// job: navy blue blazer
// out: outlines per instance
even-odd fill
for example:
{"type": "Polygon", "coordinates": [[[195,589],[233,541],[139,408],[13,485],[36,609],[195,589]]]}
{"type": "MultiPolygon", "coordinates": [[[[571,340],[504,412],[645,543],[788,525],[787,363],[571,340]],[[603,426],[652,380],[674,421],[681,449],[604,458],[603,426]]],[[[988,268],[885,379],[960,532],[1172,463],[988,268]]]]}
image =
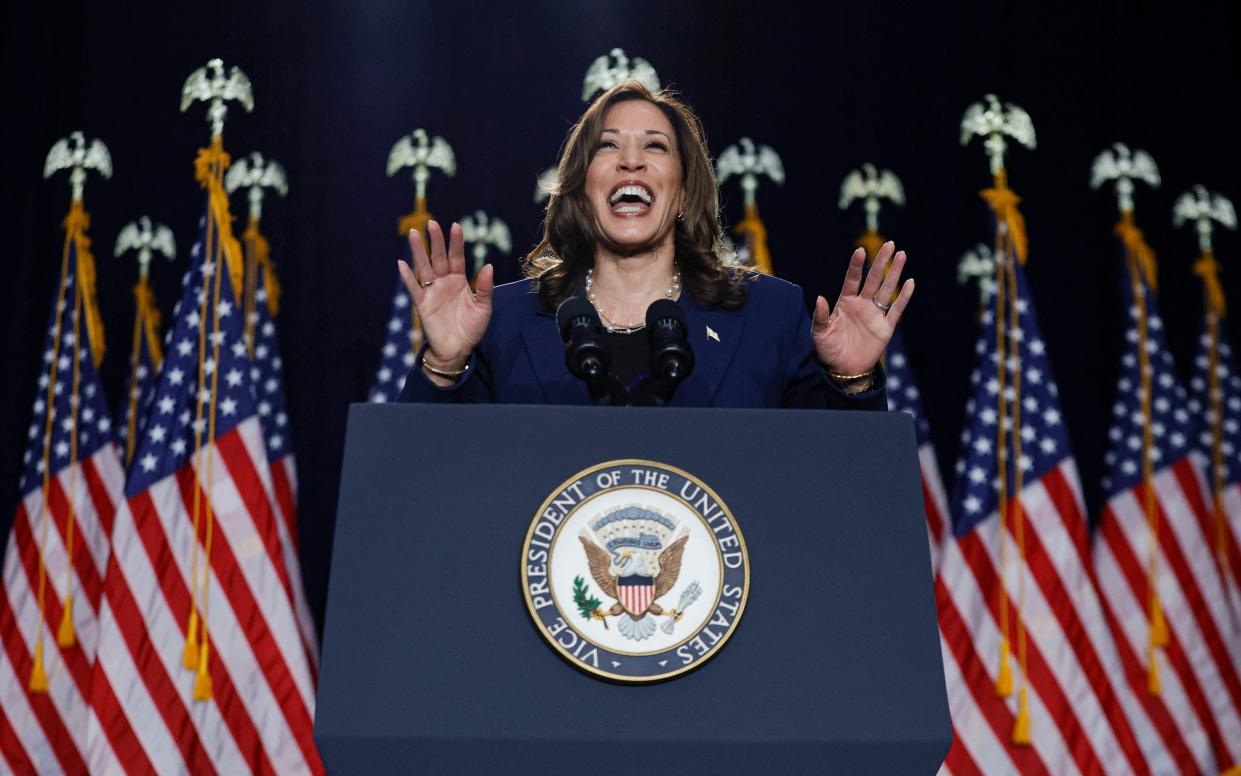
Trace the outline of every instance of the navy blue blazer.
{"type": "MultiPolygon", "coordinates": [[[[694,370],[676,391],[672,406],[753,408],[778,407],[887,410],[882,371],[877,368],[875,389],[853,395],[844,394],[827,376],[814,351],[810,331],[811,321],[799,287],[777,278],[762,275],[747,283],[748,299],[739,311],[702,307],[686,292],[680,300],[688,326],[688,337],[695,356],[694,370]]],[[[553,313],[543,309],[528,278],[494,289],[492,317],[484,338],[472,356],[469,369],[453,386],[441,387],[431,382],[421,368],[421,352],[403,387],[399,401],[590,405],[587,386],[569,372],[553,313]]]]}

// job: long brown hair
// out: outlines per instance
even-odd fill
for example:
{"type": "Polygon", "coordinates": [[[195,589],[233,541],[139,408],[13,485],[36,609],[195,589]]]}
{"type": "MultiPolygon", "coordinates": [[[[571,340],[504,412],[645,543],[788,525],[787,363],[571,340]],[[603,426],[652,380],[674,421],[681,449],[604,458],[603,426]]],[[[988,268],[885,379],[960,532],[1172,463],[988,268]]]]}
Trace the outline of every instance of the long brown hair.
{"type": "Polygon", "coordinates": [[[683,215],[674,226],[675,257],[683,286],[699,304],[733,310],[742,307],[747,296],[743,282],[751,273],[739,266],[725,265],[720,259],[723,249],[719,219],[718,190],[701,123],[688,106],[667,90],[653,92],[636,80],[626,80],[603,93],[588,108],[570,132],[564,146],[546,209],[542,242],[523,260],[524,273],[533,281],[543,307],[550,310],[580,289],[587,269],[593,266],[596,247],[601,238],[592,206],[585,195],[585,180],[608,109],[619,102],[644,99],[659,108],[673,125],[682,172],[683,215]]]}

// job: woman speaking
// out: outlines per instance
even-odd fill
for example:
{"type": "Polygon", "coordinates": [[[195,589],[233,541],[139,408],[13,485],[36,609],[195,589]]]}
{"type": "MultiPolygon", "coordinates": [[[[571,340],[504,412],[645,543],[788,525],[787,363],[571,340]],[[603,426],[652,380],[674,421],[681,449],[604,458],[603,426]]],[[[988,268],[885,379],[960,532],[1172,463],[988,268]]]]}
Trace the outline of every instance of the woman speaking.
{"type": "Polygon", "coordinates": [[[555,316],[556,307],[568,297],[585,296],[597,310],[618,382],[632,387],[646,379],[649,346],[644,330],[647,307],[662,298],[680,302],[696,366],[670,402],[677,406],[843,408],[886,409],[880,358],[915,288],[911,278],[898,288],[906,254],[884,244],[863,282],[864,250],[855,250],[834,309],[819,295],[812,316],[807,316],[798,286],[723,263],[717,186],[700,123],[686,105],[664,91],[654,93],[636,81],[626,81],[599,96],[570,132],[547,209],[542,241],[525,259],[525,279],[496,288],[491,264],[482,267],[472,292],[465,273],[465,253],[461,228],[453,223],[447,243],[437,222],[428,224],[429,253],[416,230],[409,235],[414,267],[400,261],[399,270],[421,320],[426,338],[400,396],[404,401],[591,404],[587,386],[570,373],[555,316]]]}

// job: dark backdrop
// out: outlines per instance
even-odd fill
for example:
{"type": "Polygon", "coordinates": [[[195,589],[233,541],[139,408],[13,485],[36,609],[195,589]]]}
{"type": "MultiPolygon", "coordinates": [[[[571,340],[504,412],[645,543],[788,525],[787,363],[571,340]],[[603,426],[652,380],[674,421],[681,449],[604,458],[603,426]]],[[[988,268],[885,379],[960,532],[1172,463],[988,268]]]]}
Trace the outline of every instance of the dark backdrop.
{"type": "MultiPolygon", "coordinates": [[[[399,136],[421,126],[450,140],[459,159],[456,179],[432,178],[429,201],[434,214],[449,221],[480,207],[510,223],[518,251],[535,243],[541,217],[531,198],[537,173],[552,163],[568,126],[581,111],[581,78],[593,59],[616,45],[653,63],[664,82],[676,85],[705,121],[713,154],[745,133],[780,151],[788,183],[760,189],[777,274],[834,299],[862,215],[835,207],[841,178],[867,160],[900,174],[910,203],[883,211],[882,229],[908,251],[919,289],[903,326],[945,473],[952,472],[972,356],[977,291],[955,283],[956,258],[988,235],[986,211],[976,192],[989,183],[986,158],[977,144],[961,149],[957,129],[964,108],[990,90],[1028,110],[1038,131],[1038,150],[1015,149],[1009,155],[1010,184],[1023,197],[1031,244],[1029,271],[1089,505],[1096,508],[1122,330],[1114,197],[1087,187],[1093,155],[1117,139],[1147,149],[1163,169],[1164,190],[1138,192],[1137,218],[1160,257],[1160,301],[1177,361],[1188,369],[1201,317],[1200,289],[1189,267],[1198,250],[1191,230],[1173,231],[1169,211],[1176,196],[1199,181],[1240,201],[1237,26],[1224,7],[1191,3],[1075,2],[837,3],[797,9],[764,3],[578,2],[491,5],[360,0],[295,4],[43,0],[6,3],[0,17],[4,165],[0,194],[3,233],[0,446],[0,524],[7,538],[62,238],[59,225],[69,202],[66,179],[40,180],[44,156],[53,141],[79,128],[106,141],[114,157],[115,177],[86,185],[109,351],[103,374],[111,397],[120,396],[131,332],[134,263],[110,257],[121,225],[144,212],[174,228],[180,253],[175,268],[158,261],[152,275],[167,321],[202,206],[191,162],[209,134],[201,103],[184,116],[176,112],[184,77],[215,55],[246,70],[254,83],[255,112],[231,109],[224,140],[235,157],[256,149],[285,164],[290,196],[265,204],[264,223],[285,289],[279,326],[300,476],[303,569],[313,607],[323,612],[347,405],[363,399],[378,358],[401,243],[395,222],[413,203],[409,177],[384,177],[387,150],[399,136]]],[[[1234,233],[1216,239],[1227,293],[1241,305],[1240,243],[1234,233]]],[[[728,221],[740,220],[740,192],[730,183],[724,194],[728,221]]],[[[498,263],[500,281],[518,277],[516,258],[498,263]]]]}

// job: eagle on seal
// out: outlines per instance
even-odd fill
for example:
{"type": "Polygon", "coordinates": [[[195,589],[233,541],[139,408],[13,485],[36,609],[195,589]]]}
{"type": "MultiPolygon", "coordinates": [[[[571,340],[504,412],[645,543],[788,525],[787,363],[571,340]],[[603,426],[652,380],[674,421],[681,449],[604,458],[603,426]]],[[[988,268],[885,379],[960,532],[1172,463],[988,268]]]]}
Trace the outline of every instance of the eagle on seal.
{"type": "Polygon", "coordinates": [[[619,616],[618,630],[629,639],[643,640],[655,632],[655,623],[648,615],[675,615],[676,611],[664,609],[655,601],[676,587],[688,534],[683,534],[661,549],[656,557],[651,540],[655,538],[648,534],[641,537],[642,544],[636,547],[627,542],[607,542],[614,546],[610,552],[585,534],[579,536],[587,557],[590,573],[604,594],[616,600],[610,609],[597,611],[596,616],[600,619],[610,616],[619,616]]]}

